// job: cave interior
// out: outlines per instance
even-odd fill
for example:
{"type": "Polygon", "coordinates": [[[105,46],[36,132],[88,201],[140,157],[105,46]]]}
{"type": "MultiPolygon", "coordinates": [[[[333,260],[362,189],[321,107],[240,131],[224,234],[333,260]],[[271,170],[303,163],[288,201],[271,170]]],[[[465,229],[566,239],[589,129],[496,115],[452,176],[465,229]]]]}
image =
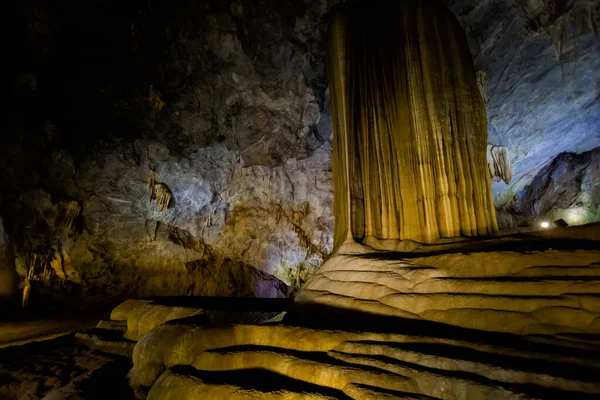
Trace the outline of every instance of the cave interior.
{"type": "Polygon", "coordinates": [[[122,399],[157,400],[232,399],[436,399],[597,398],[600,394],[600,0],[229,0],[134,0],[13,0],[4,5],[5,72],[1,74],[5,99],[0,134],[0,400],[122,399]]]}

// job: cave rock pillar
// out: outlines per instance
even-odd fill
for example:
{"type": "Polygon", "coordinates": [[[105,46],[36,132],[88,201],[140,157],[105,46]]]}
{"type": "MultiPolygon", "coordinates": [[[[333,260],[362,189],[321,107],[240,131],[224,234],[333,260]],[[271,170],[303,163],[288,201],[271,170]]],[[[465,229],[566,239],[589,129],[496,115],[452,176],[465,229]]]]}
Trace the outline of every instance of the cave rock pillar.
{"type": "Polygon", "coordinates": [[[333,10],[328,41],[328,70],[334,126],[333,165],[336,227],[335,232],[335,248],[350,240],[368,242],[411,239],[423,243],[431,243],[442,237],[489,235],[498,232],[486,158],[487,130],[485,106],[480,96],[474,68],[463,30],[454,16],[444,6],[433,1],[402,0],[394,2],[376,1],[345,4],[333,10]]]}

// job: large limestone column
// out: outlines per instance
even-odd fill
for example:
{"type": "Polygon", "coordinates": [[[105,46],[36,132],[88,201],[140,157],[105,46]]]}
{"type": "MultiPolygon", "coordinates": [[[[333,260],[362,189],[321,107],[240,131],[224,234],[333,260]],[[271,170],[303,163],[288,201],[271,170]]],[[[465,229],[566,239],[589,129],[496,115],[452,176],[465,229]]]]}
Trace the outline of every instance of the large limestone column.
{"type": "Polygon", "coordinates": [[[335,248],[352,239],[370,243],[379,239],[410,239],[429,244],[442,237],[487,235],[497,233],[497,227],[486,158],[487,130],[485,108],[477,87],[475,72],[464,34],[456,18],[442,5],[432,1],[386,1],[382,0],[346,4],[334,10],[329,34],[328,69],[334,125],[335,243],[335,248]]]}

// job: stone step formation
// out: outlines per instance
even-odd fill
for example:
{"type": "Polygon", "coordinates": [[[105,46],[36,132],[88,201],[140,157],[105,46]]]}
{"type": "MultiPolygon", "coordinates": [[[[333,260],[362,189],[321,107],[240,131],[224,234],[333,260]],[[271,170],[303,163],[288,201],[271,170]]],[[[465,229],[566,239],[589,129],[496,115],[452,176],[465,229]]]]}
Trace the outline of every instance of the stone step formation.
{"type": "Polygon", "coordinates": [[[444,399],[583,398],[600,398],[600,250],[600,225],[578,228],[556,229],[554,239],[532,234],[496,239],[423,246],[408,253],[380,252],[357,245],[339,249],[306,284],[282,321],[259,324],[214,325],[198,323],[188,319],[169,321],[152,329],[135,346],[129,379],[139,395],[152,400],[214,398],[245,399],[375,399],[440,398],[444,399]],[[507,246],[521,251],[506,251],[507,246]]]}
{"type": "MultiPolygon", "coordinates": [[[[339,398],[367,399],[392,398],[493,398],[501,399],[527,397],[538,398],[556,397],[565,398],[584,398],[589,395],[598,395],[598,361],[585,351],[572,349],[566,354],[563,349],[548,344],[524,347],[516,343],[499,347],[485,343],[485,336],[478,342],[406,335],[353,333],[349,332],[315,332],[304,328],[294,332],[278,326],[266,332],[274,342],[279,342],[277,347],[263,345],[256,334],[240,329],[235,332],[248,338],[248,344],[240,347],[224,341],[196,356],[191,367],[174,366],[162,374],[150,391],[148,399],[243,398],[339,398]],[[305,344],[307,340],[322,341],[321,345],[305,344]],[[304,345],[290,343],[301,338],[304,345]],[[211,393],[203,398],[202,393],[211,393]]],[[[243,327],[249,330],[257,327],[243,327]]]]}
{"type": "MultiPolygon", "coordinates": [[[[321,304],[336,308],[368,311],[374,314],[433,321],[477,329],[497,331],[519,334],[600,333],[600,265],[591,263],[599,261],[597,252],[549,251],[556,262],[574,264],[566,266],[543,265],[530,267],[523,264],[516,264],[514,269],[483,276],[476,269],[471,276],[465,271],[435,267],[416,266],[408,261],[393,261],[373,259],[366,255],[340,255],[327,262],[296,298],[298,308],[321,304]]],[[[488,253],[487,258],[511,258],[512,254],[488,253]]]]}

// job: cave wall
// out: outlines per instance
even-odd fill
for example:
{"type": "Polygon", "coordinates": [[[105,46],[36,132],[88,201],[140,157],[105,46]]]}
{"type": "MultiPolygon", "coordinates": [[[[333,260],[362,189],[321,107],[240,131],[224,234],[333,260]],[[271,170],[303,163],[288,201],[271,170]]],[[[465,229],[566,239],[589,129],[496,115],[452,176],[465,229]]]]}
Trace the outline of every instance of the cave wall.
{"type": "Polygon", "coordinates": [[[10,239],[4,228],[3,220],[0,217],[0,307],[1,304],[14,299],[18,286],[18,278],[15,269],[14,256],[12,246],[10,242],[10,239]]]}
{"type": "Polygon", "coordinates": [[[487,109],[489,142],[508,147],[513,163],[513,180],[508,184],[498,180],[492,186],[497,207],[507,206],[524,195],[526,188],[541,170],[563,152],[582,153],[600,145],[600,2],[596,0],[447,0],[447,4],[458,17],[466,32],[476,68],[487,74],[487,109]]]}
{"type": "Polygon", "coordinates": [[[561,219],[569,225],[579,225],[596,221],[600,221],[600,147],[593,150],[578,154],[567,152],[559,154],[552,162],[545,166],[537,173],[532,182],[517,194],[513,201],[498,209],[497,214],[503,225],[507,227],[530,226],[539,228],[542,222],[552,222],[561,219]]]}
{"type": "Polygon", "coordinates": [[[184,2],[155,1],[130,4],[101,0],[85,3],[58,0],[51,2],[23,2],[16,8],[21,20],[17,27],[26,46],[15,46],[11,77],[13,118],[5,121],[2,128],[7,140],[2,159],[3,178],[2,211],[16,254],[18,275],[27,275],[27,254],[52,251],[68,286],[53,279],[36,281],[33,292],[62,292],[101,302],[103,297],[158,295],[226,295],[289,296],[332,249],[331,126],[326,97],[322,55],[323,5],[292,1],[184,2]],[[168,210],[159,211],[147,188],[150,173],[173,194],[168,210]],[[73,230],[61,225],[62,204],[75,201],[82,207],[73,230]]]}
{"type": "MultiPolygon", "coordinates": [[[[9,15],[6,51],[10,73],[1,78],[10,95],[0,127],[3,143],[0,153],[0,215],[4,220],[6,248],[13,250],[20,278],[27,274],[27,254],[50,251],[55,259],[52,278],[35,282],[34,293],[94,302],[133,296],[171,294],[288,296],[295,291],[333,249],[331,151],[332,132],[324,67],[324,39],[329,2],[288,0],[173,2],[162,0],[140,2],[51,0],[23,0],[7,6],[9,15]],[[166,211],[158,211],[147,188],[150,173],[172,192],[172,202],[166,211]],[[64,224],[65,205],[76,203],[82,209],[71,227],[64,224]]],[[[600,145],[598,86],[600,66],[597,37],[587,31],[577,35],[558,63],[549,36],[531,30],[511,0],[447,0],[466,31],[476,67],[488,73],[487,109],[490,141],[508,147],[513,156],[515,177],[510,186],[495,182],[496,205],[508,210],[542,169],[560,153],[586,151],[600,145]]]]}

